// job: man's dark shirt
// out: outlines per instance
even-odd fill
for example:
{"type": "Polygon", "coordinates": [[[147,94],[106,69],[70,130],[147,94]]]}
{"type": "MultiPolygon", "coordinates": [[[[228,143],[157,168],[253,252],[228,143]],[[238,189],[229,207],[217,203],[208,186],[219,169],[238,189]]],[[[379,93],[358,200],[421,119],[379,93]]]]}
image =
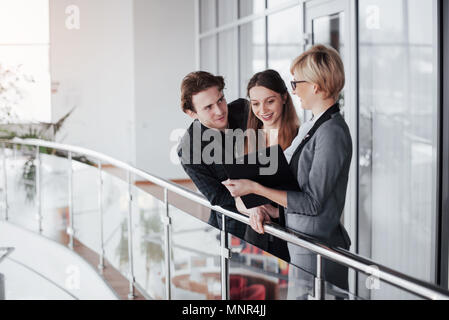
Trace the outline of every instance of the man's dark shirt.
{"type": "MultiPolygon", "coordinates": [[[[194,135],[193,130],[194,126],[201,126],[201,137],[208,128],[203,125],[196,119],[188,129],[181,141],[178,147],[178,155],[180,158],[182,166],[199,190],[209,201],[213,205],[217,205],[223,208],[231,211],[238,212],[235,205],[235,200],[221,182],[228,179],[222,163],[205,164],[201,158],[204,147],[208,145],[212,141],[200,141],[201,148],[195,151],[194,144],[194,135]],[[201,159],[201,163],[195,164],[193,160],[195,159],[194,152],[198,153],[201,150],[201,154],[196,154],[196,159],[201,159]],[[183,154],[183,150],[190,150],[190,156],[183,154]]],[[[240,99],[228,104],[228,117],[229,129],[237,129],[246,130],[249,107],[248,101],[244,99],[240,99]]],[[[227,217],[226,226],[226,230],[234,235],[243,239],[247,225],[227,217]]],[[[211,210],[211,215],[208,223],[217,228],[221,228],[222,222],[221,214],[211,210]]],[[[219,131],[222,136],[223,154],[223,162],[224,160],[224,154],[225,134],[219,131]]]]}

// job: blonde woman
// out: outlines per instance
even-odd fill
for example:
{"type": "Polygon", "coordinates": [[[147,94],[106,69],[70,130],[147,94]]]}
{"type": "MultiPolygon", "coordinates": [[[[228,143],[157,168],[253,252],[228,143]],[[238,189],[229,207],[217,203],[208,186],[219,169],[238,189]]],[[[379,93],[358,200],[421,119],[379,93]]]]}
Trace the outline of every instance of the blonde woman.
{"type": "MultiPolygon", "coordinates": [[[[332,246],[349,249],[351,243],[348,235],[340,221],[344,206],[352,153],[352,142],[348,126],[339,111],[338,97],[345,84],[344,66],[338,52],[331,48],[321,45],[316,45],[295,59],[291,66],[291,72],[294,77],[292,84],[293,93],[301,99],[302,108],[313,112],[313,118],[301,126],[297,136],[285,153],[290,163],[290,168],[297,178],[301,191],[286,191],[271,189],[249,180],[228,180],[223,183],[235,198],[252,193],[266,197],[285,208],[285,216],[287,228],[316,237],[332,246]]],[[[316,272],[316,256],[307,250],[288,243],[291,263],[300,268],[290,268],[288,298],[293,299],[304,299],[313,287],[313,276],[316,272]]],[[[324,280],[343,289],[348,289],[347,268],[330,261],[323,260],[324,280]]],[[[266,213],[276,219],[279,215],[279,209],[272,207],[268,210],[266,205],[258,214],[253,214],[250,218],[251,228],[262,234],[266,213]]]]}

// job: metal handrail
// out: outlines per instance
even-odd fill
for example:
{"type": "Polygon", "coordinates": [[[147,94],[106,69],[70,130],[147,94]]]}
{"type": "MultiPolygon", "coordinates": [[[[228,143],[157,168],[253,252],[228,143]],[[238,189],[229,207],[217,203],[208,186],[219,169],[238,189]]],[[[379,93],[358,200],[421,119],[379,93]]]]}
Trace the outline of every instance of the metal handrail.
{"type": "Polygon", "coordinates": [[[0,251],[6,251],[6,253],[5,253],[1,256],[0,257],[0,263],[16,249],[13,247],[0,247],[0,251]]]}
{"type": "MultiPolygon", "coordinates": [[[[415,278],[394,270],[363,257],[340,248],[332,247],[320,240],[305,234],[282,228],[276,225],[264,225],[265,232],[293,244],[300,246],[313,252],[318,255],[318,262],[320,262],[322,257],[336,262],[374,277],[421,297],[434,300],[438,299],[449,300],[449,292],[437,286],[415,278]]],[[[136,175],[163,188],[220,213],[228,217],[249,225],[249,218],[244,215],[224,209],[218,206],[212,206],[205,197],[188,189],[134,167],[124,162],[98,152],[90,150],[85,148],[41,140],[31,139],[25,140],[16,138],[12,140],[0,140],[0,144],[16,144],[55,149],[90,157],[111,164],[128,172],[136,175]]]]}

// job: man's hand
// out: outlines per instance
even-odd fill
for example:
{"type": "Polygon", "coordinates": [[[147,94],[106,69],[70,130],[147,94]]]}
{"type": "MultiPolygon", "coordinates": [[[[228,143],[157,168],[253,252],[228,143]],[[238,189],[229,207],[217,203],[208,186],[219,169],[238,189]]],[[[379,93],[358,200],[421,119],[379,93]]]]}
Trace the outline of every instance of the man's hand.
{"type": "Polygon", "coordinates": [[[249,216],[251,211],[250,210],[246,208],[245,204],[243,202],[240,197],[236,197],[238,198],[235,198],[235,202],[236,206],[237,209],[240,213],[245,214],[249,216]]]}
{"type": "Polygon", "coordinates": [[[230,194],[234,197],[239,197],[254,193],[255,188],[256,190],[257,183],[250,180],[245,179],[237,180],[231,180],[229,179],[221,183],[229,190],[230,194]]]}

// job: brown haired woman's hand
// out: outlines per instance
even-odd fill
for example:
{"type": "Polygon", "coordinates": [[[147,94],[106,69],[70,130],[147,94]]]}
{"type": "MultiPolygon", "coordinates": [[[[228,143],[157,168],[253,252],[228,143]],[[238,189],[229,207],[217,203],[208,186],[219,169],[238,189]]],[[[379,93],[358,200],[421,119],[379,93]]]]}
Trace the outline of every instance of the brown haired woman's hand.
{"type": "Polygon", "coordinates": [[[255,210],[258,208],[251,209],[251,210],[249,218],[249,223],[253,230],[260,234],[264,234],[264,224],[270,224],[271,222],[270,216],[266,212],[258,210],[255,210]]]}
{"type": "Polygon", "coordinates": [[[231,180],[229,179],[221,183],[229,190],[230,194],[234,197],[239,197],[247,195],[253,193],[256,188],[257,183],[250,180],[243,179],[239,180],[231,180]]]}
{"type": "Polygon", "coordinates": [[[269,204],[268,205],[264,205],[257,208],[259,212],[268,214],[271,218],[279,218],[279,208],[273,206],[269,204]]]}

